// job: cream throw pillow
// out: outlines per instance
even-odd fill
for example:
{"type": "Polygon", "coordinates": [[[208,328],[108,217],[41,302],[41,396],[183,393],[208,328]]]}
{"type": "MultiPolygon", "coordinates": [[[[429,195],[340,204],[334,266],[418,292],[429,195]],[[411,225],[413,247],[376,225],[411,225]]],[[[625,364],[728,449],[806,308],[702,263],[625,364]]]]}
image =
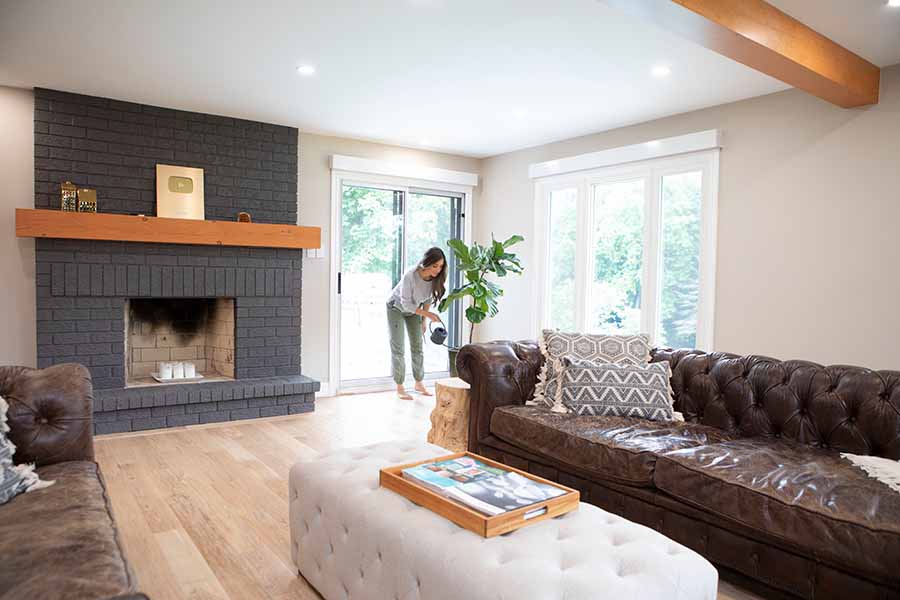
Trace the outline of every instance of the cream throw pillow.
{"type": "Polygon", "coordinates": [[[527,404],[547,407],[557,412],[566,412],[565,408],[557,400],[558,381],[562,365],[562,358],[568,358],[593,362],[626,365],[647,365],[650,357],[649,336],[644,334],[630,335],[587,334],[561,332],[554,330],[543,330],[540,342],[540,348],[545,360],[536,384],[534,399],[527,404]]]}

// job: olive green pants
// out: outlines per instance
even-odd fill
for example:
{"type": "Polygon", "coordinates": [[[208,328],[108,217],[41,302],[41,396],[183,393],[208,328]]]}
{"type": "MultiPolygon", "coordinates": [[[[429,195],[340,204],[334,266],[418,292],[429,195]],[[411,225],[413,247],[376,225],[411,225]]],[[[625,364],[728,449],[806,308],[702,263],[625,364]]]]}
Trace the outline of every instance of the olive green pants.
{"type": "Polygon", "coordinates": [[[422,381],[425,375],[424,369],[422,317],[416,314],[408,315],[393,306],[387,306],[387,318],[390,336],[391,368],[394,381],[399,385],[404,383],[405,375],[405,351],[404,328],[410,344],[413,376],[416,381],[422,381]]]}

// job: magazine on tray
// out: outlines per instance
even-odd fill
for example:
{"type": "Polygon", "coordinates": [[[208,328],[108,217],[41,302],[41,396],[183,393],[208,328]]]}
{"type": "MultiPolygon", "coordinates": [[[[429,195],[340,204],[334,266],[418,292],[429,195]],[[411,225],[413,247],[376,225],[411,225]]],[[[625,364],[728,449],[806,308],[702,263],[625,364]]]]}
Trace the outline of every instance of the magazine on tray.
{"type": "Polygon", "coordinates": [[[403,477],[451,499],[455,500],[483,513],[492,516],[497,515],[565,494],[565,490],[554,486],[534,481],[517,473],[490,466],[468,456],[419,465],[402,470],[403,477]]]}

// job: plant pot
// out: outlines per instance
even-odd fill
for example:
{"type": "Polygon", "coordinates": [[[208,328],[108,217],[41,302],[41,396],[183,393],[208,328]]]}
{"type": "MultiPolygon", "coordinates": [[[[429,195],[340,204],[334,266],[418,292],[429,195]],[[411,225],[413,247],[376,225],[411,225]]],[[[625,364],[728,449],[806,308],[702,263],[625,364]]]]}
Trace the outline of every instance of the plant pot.
{"type": "Polygon", "coordinates": [[[450,376],[453,377],[458,377],[458,373],[456,363],[457,356],[459,352],[459,348],[448,348],[449,356],[450,376]]]}

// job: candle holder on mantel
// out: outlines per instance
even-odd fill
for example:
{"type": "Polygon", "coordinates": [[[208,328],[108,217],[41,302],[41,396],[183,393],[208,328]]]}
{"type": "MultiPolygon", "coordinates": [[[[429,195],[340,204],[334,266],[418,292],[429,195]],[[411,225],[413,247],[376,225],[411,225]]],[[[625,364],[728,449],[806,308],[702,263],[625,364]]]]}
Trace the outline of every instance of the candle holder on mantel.
{"type": "Polygon", "coordinates": [[[78,211],[77,194],[77,187],[70,181],[66,181],[61,184],[60,198],[61,196],[61,211],[74,212],[78,211]]]}
{"type": "Polygon", "coordinates": [[[79,188],[77,191],[78,212],[88,212],[97,213],[97,194],[95,189],[85,188],[79,188]]]}

